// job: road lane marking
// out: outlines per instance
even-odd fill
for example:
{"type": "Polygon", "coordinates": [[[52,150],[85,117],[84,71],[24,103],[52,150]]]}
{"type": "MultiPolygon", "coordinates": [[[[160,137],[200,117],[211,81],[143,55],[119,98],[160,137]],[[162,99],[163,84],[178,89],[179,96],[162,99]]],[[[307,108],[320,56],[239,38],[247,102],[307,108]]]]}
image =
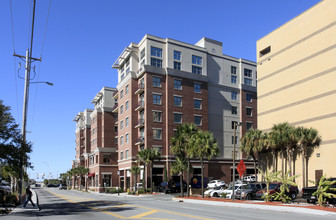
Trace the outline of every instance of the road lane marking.
{"type": "Polygon", "coordinates": [[[141,218],[148,215],[158,212],[160,211],[158,210],[154,210],[156,209],[143,213],[129,217],[130,219],[135,218],[141,218]]]}

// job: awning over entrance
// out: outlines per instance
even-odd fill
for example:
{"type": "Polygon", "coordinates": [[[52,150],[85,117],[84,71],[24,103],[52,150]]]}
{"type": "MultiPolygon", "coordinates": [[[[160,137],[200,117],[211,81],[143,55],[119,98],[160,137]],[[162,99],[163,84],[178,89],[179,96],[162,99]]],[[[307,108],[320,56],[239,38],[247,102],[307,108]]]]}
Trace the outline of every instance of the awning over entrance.
{"type": "Polygon", "coordinates": [[[95,176],[95,173],[89,173],[88,176],[89,177],[95,176]]]}

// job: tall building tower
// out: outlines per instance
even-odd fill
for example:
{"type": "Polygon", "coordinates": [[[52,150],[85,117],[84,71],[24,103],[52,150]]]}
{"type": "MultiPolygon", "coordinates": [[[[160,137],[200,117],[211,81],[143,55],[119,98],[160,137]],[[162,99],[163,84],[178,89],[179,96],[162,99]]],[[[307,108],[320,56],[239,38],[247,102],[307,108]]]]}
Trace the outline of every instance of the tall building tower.
{"type": "MultiPolygon", "coordinates": [[[[336,72],[336,4],[336,0],[324,0],[309,9],[257,41],[258,81],[258,124],[260,129],[269,131],[275,123],[288,122],[292,125],[317,129],[322,137],[322,143],[312,154],[308,159],[308,179],[317,181],[325,174],[336,177],[336,170],[331,165],[336,153],[336,134],[333,128],[336,122],[336,92],[335,88],[336,72]]],[[[295,164],[295,174],[301,174],[297,181],[299,187],[303,187],[301,153],[297,158],[295,164]]]]}
{"type": "MultiPolygon", "coordinates": [[[[238,131],[237,140],[245,130],[257,127],[256,114],[256,66],[254,62],[228,56],[222,54],[222,43],[208,38],[204,38],[194,45],[167,38],[165,39],[149,35],[145,36],[138,44],[132,43],[122,52],[112,67],[118,69],[118,92],[114,97],[118,102],[118,107],[113,110],[118,113],[118,165],[121,186],[127,188],[133,185],[130,169],[136,162],[138,152],[145,148],[157,148],[162,154],[160,161],[154,164],[153,173],[153,181],[158,185],[163,179],[165,170],[170,170],[171,164],[174,159],[170,152],[170,140],[178,126],[183,123],[194,123],[201,129],[211,131],[217,140],[220,148],[220,155],[214,160],[205,162],[205,175],[211,178],[221,178],[228,182],[232,177],[232,162],[234,137],[233,136],[233,122],[243,122],[238,131]]],[[[194,176],[200,175],[200,164],[193,160],[194,176]]],[[[242,157],[240,153],[236,152],[238,159],[242,157]]]]}

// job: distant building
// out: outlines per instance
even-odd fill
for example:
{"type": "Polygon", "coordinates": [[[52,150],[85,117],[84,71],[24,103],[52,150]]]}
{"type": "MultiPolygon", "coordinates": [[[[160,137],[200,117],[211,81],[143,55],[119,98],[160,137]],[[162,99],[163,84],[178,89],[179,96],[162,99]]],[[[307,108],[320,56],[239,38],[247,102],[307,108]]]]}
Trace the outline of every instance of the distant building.
{"type": "MultiPolygon", "coordinates": [[[[288,122],[292,125],[316,128],[322,137],[322,143],[313,153],[309,160],[308,180],[318,180],[324,175],[336,177],[336,171],[332,165],[336,154],[336,134],[334,128],[336,121],[336,92],[335,88],[336,76],[336,0],[324,0],[314,6],[278,28],[261,39],[257,43],[258,83],[258,127],[263,130],[268,131],[272,128],[273,124],[288,122]]],[[[296,174],[302,174],[302,162],[299,154],[294,167],[296,174]]],[[[298,186],[302,188],[302,176],[297,179],[298,186]]]]}

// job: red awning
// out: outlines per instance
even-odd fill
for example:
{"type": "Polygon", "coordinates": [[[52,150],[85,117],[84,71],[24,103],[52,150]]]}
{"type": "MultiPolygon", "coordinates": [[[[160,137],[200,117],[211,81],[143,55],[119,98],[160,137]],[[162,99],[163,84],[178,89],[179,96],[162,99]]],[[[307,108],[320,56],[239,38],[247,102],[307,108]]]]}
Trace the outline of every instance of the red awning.
{"type": "Polygon", "coordinates": [[[88,177],[96,176],[95,175],[95,173],[89,173],[88,177]]]}

